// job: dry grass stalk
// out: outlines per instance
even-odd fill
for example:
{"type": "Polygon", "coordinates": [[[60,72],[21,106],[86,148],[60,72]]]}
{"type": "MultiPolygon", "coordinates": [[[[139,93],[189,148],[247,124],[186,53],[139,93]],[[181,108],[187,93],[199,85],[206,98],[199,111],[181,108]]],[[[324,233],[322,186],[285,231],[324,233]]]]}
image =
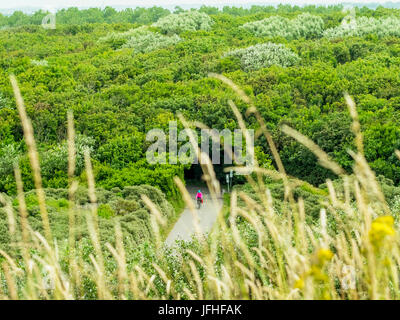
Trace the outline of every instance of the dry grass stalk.
{"type": "MultiPolygon", "coordinates": [[[[150,210],[157,248],[157,261],[151,261],[150,268],[144,264],[129,265],[127,257],[129,247],[123,240],[121,228],[117,220],[115,227],[116,245],[102,244],[98,231],[96,189],[89,152],[85,152],[86,172],[92,211],[87,217],[87,225],[94,252],[88,256],[91,264],[83,262],[82,252],[77,250],[68,258],[70,274],[64,273],[61,266],[62,256],[56,243],[31,230],[29,226],[20,170],[14,169],[17,185],[22,241],[15,241],[16,248],[22,252],[23,269],[17,263],[18,253],[0,251],[4,259],[0,273],[5,280],[7,290],[0,290],[0,297],[6,299],[28,298],[33,299],[65,299],[82,298],[85,290],[78,273],[94,281],[98,299],[182,299],[351,299],[379,299],[398,298],[400,254],[398,226],[383,228],[375,217],[392,215],[373,173],[363,155],[362,136],[354,103],[346,96],[353,122],[353,130],[356,136],[357,154],[351,153],[355,161],[354,176],[350,176],[313,142],[289,127],[284,127],[284,131],[314,152],[322,164],[340,176],[343,181],[343,193],[339,192],[332,181],[327,181],[328,193],[321,205],[319,223],[309,219],[303,198],[294,201],[291,190],[305,183],[287,176],[274,144],[267,140],[279,171],[260,168],[256,162],[248,181],[255,194],[233,191],[230,198],[230,207],[221,211],[217,218],[217,225],[207,239],[195,225],[199,240],[197,249],[184,249],[187,259],[178,255],[166,256],[159,232],[165,221],[156,205],[147,197],[141,197],[150,210]],[[277,211],[271,192],[264,184],[264,175],[283,181],[286,195],[283,200],[282,211],[277,211]],[[356,270],[356,282],[349,288],[343,285],[347,270],[356,270]],[[116,263],[116,268],[112,274],[107,273],[105,262],[109,254],[116,263]],[[372,235],[375,229],[389,232],[378,242],[374,242],[372,235]],[[180,261],[173,273],[168,260],[180,261]],[[52,285],[50,289],[45,285],[44,273],[48,275],[52,285]],[[186,279],[183,285],[173,276],[177,273],[186,279]],[[31,257],[30,248],[35,248],[35,254],[31,257]],[[251,230],[253,238],[245,236],[251,230]]],[[[70,228],[74,228],[76,215],[82,214],[74,204],[74,196],[77,185],[74,181],[75,159],[73,116],[68,113],[70,228]]],[[[23,102],[16,81],[11,78],[30,155],[33,172],[41,175],[32,128],[23,108],[23,102]]],[[[219,195],[219,185],[210,160],[196,148],[196,152],[200,160],[206,181],[215,200],[219,195]]],[[[230,86],[251,108],[250,113],[255,114],[261,127],[260,132],[268,137],[269,133],[250,99],[227,78],[212,75],[230,86]]],[[[18,236],[19,231],[13,209],[3,197],[8,217],[10,234],[18,236]]],[[[189,209],[195,212],[193,202],[182,181],[174,178],[189,209]]],[[[35,178],[39,200],[45,209],[45,199],[40,179],[35,178]]],[[[242,130],[246,128],[242,117],[235,104],[229,102],[242,130]]],[[[70,248],[78,248],[75,234],[70,229],[68,244],[70,248]]],[[[193,124],[181,117],[186,128],[193,124]]],[[[192,146],[198,142],[191,136],[192,146]]],[[[235,167],[236,172],[245,169],[235,167]]]]}
{"type": "Polygon", "coordinates": [[[16,79],[14,75],[11,75],[10,78],[11,84],[13,89],[17,107],[21,121],[23,129],[25,141],[27,147],[35,185],[37,195],[39,204],[40,211],[43,223],[44,231],[47,239],[51,244],[52,240],[52,237],[50,225],[46,205],[45,194],[42,187],[42,179],[40,171],[40,167],[39,156],[37,150],[36,143],[34,137],[34,133],[32,125],[30,120],[26,112],[24,102],[16,79]]]}

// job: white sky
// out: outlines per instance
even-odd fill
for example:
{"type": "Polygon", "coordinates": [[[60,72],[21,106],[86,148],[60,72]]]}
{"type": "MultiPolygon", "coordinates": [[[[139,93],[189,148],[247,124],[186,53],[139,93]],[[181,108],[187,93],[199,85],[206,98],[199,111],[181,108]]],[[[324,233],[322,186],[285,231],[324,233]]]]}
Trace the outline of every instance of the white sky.
{"type": "MultiPolygon", "coordinates": [[[[145,7],[156,5],[159,6],[169,7],[177,5],[188,6],[211,5],[215,6],[226,5],[266,4],[274,4],[278,3],[291,4],[334,4],[343,2],[362,3],[384,3],[391,0],[349,0],[345,1],[337,0],[268,0],[264,1],[260,0],[184,0],[106,0],[15,0],[11,1],[7,0],[0,0],[0,8],[4,9],[26,7],[31,7],[47,9],[62,7],[69,7],[73,6],[80,7],[103,7],[107,5],[112,6],[118,6],[118,5],[134,7],[138,6],[145,7]]],[[[392,0],[394,3],[400,0],[392,0]]]]}

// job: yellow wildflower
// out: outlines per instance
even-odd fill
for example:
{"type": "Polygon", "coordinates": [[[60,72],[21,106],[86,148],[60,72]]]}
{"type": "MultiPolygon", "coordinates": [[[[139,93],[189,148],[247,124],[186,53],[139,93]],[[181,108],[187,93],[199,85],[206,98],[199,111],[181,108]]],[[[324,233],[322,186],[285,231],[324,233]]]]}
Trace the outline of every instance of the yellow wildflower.
{"type": "Polygon", "coordinates": [[[331,260],[334,255],[332,251],[328,249],[320,248],[316,253],[313,259],[313,263],[311,265],[309,270],[302,275],[299,279],[294,282],[294,288],[302,290],[305,284],[305,279],[311,276],[313,280],[318,282],[327,284],[329,282],[329,278],[327,274],[323,270],[325,263],[331,260]]]}
{"type": "Polygon", "coordinates": [[[299,278],[299,279],[295,281],[294,288],[302,290],[304,287],[304,280],[301,278],[299,278]]]}
{"type": "Polygon", "coordinates": [[[309,275],[313,276],[313,279],[317,281],[324,282],[328,281],[329,279],[328,277],[319,266],[313,265],[310,269],[308,273],[309,273],[309,275]]]}
{"type": "Polygon", "coordinates": [[[333,253],[331,250],[322,248],[317,252],[317,256],[319,264],[323,265],[326,262],[332,259],[334,254],[333,253]]]}
{"type": "Polygon", "coordinates": [[[387,238],[387,237],[391,237],[395,235],[394,223],[394,220],[392,216],[383,216],[376,219],[372,222],[370,231],[369,232],[369,238],[371,242],[375,247],[379,247],[382,244],[383,240],[387,238]]]}

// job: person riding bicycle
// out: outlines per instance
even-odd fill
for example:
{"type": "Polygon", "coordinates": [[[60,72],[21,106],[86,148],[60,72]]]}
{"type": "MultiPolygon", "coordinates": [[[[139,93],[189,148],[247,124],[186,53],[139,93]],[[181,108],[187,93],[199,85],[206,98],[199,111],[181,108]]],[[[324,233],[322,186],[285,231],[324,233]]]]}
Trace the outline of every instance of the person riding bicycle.
{"type": "Polygon", "coordinates": [[[202,205],[203,202],[203,195],[201,191],[202,190],[198,190],[196,197],[196,200],[201,202],[202,205]]]}

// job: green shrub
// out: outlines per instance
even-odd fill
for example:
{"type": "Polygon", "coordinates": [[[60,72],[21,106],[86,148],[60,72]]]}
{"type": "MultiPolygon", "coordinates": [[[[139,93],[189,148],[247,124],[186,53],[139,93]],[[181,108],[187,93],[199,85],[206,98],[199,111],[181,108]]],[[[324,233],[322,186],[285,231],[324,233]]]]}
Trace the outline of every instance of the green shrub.
{"type": "MultiPolygon", "coordinates": [[[[159,211],[167,220],[175,215],[174,209],[161,191],[156,188],[146,185],[141,185],[108,191],[100,188],[96,189],[98,204],[97,210],[99,225],[100,239],[103,244],[115,242],[114,224],[117,218],[120,222],[125,242],[130,242],[138,245],[146,241],[152,241],[152,229],[150,225],[150,211],[143,201],[140,195],[146,195],[155,204],[159,211]]],[[[61,243],[67,240],[69,227],[69,205],[67,189],[45,189],[46,205],[54,238],[61,243]]],[[[80,187],[76,193],[76,202],[79,213],[76,217],[76,228],[77,240],[89,239],[89,235],[86,222],[86,214],[91,214],[91,207],[87,188],[80,187]]],[[[33,230],[43,232],[43,228],[38,199],[34,190],[25,193],[25,199],[28,211],[28,220],[33,230]]],[[[10,250],[11,246],[7,218],[4,209],[0,207],[0,249],[10,250]]],[[[14,208],[18,213],[18,199],[11,199],[14,208]]],[[[17,219],[17,230],[19,227],[19,219],[17,219]]],[[[22,236],[17,233],[17,240],[22,236]]]]}
{"type": "Polygon", "coordinates": [[[287,67],[295,65],[299,62],[300,58],[292,51],[281,44],[276,44],[269,42],[267,43],[254,45],[247,48],[234,50],[227,53],[224,57],[231,56],[237,57],[240,59],[242,70],[249,71],[256,70],[274,65],[283,67],[287,67]]]}
{"type": "Polygon", "coordinates": [[[328,38],[331,39],[341,38],[351,36],[357,36],[362,37],[368,35],[375,35],[379,38],[388,37],[400,37],[400,18],[394,17],[394,16],[383,18],[365,17],[363,16],[355,19],[354,23],[344,24],[343,23],[337,27],[328,29],[324,31],[323,35],[328,38]]]}
{"type": "Polygon", "coordinates": [[[119,169],[126,167],[131,163],[139,161],[143,156],[142,146],[144,138],[142,133],[131,133],[133,134],[118,136],[113,138],[101,145],[97,151],[97,156],[98,160],[109,165],[114,168],[119,169]]]}
{"type": "Polygon", "coordinates": [[[115,214],[113,210],[110,205],[106,204],[102,204],[98,207],[97,212],[100,217],[108,219],[114,216],[115,214]]]}
{"type": "Polygon", "coordinates": [[[184,13],[173,14],[166,16],[157,21],[153,26],[160,28],[162,33],[167,34],[180,33],[184,31],[210,30],[213,24],[213,20],[206,14],[201,12],[194,11],[182,12],[184,13]]]}
{"type": "Polygon", "coordinates": [[[295,19],[289,19],[279,16],[274,16],[258,21],[246,23],[241,28],[249,31],[259,37],[282,37],[288,39],[294,39],[305,38],[307,39],[320,37],[324,29],[324,22],[322,18],[308,13],[298,15],[295,19]]]}
{"type": "Polygon", "coordinates": [[[174,45],[181,41],[181,38],[176,34],[169,36],[164,35],[147,30],[138,33],[131,36],[121,48],[129,48],[134,49],[134,53],[145,53],[150,52],[155,50],[169,47],[174,45]]]}

